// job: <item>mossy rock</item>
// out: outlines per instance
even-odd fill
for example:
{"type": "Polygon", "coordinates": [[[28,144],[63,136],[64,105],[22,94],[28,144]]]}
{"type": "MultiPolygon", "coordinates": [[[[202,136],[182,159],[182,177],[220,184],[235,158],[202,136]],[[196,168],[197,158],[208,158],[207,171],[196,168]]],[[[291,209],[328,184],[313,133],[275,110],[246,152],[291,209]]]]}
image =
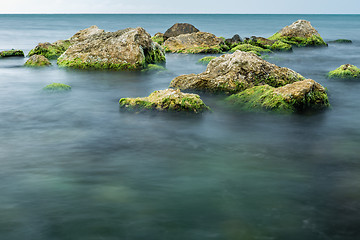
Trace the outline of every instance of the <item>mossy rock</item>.
{"type": "Polygon", "coordinates": [[[41,55],[32,55],[26,62],[24,65],[26,66],[33,67],[39,67],[50,66],[51,64],[49,60],[45,57],[41,55]]]}
{"type": "Polygon", "coordinates": [[[164,112],[164,111],[175,112],[180,112],[201,113],[210,110],[210,108],[204,104],[204,103],[197,94],[193,94],[183,93],[179,90],[169,89],[163,90],[155,91],[147,97],[141,98],[121,98],[119,102],[121,109],[129,111],[139,112],[151,110],[159,111],[164,112]]]}
{"type": "Polygon", "coordinates": [[[271,45],[270,49],[274,51],[276,51],[287,52],[292,51],[292,45],[289,44],[282,41],[277,41],[272,45],[271,45]]]}
{"type": "Polygon", "coordinates": [[[216,58],[215,56],[206,56],[208,57],[204,57],[198,60],[198,63],[202,64],[206,64],[206,65],[212,60],[216,58]]]}
{"type": "Polygon", "coordinates": [[[260,55],[262,53],[271,53],[272,51],[268,49],[266,49],[256,46],[249,44],[241,44],[231,49],[230,52],[234,52],[238,50],[245,52],[252,52],[258,55],[260,55]]]}
{"type": "Polygon", "coordinates": [[[13,50],[1,51],[0,54],[0,58],[11,57],[23,57],[25,56],[23,51],[22,50],[18,50],[12,49],[13,50]]]}
{"type": "Polygon", "coordinates": [[[241,110],[250,111],[262,111],[264,110],[276,112],[287,113],[300,112],[310,110],[319,110],[324,109],[330,106],[325,88],[311,79],[307,79],[305,80],[286,85],[283,87],[275,88],[268,85],[256,86],[236,94],[232,95],[226,99],[227,102],[237,107],[241,110]]]}
{"type": "Polygon", "coordinates": [[[357,67],[353,65],[349,64],[344,64],[346,65],[342,65],[338,68],[334,70],[329,72],[328,75],[329,78],[336,78],[349,79],[360,78],[360,69],[357,67]]]}
{"type": "Polygon", "coordinates": [[[39,55],[41,55],[49,59],[56,59],[68,49],[71,44],[69,40],[60,40],[50,44],[52,43],[47,42],[43,43],[39,43],[36,47],[29,52],[28,56],[39,55]]]}
{"type": "Polygon", "coordinates": [[[57,83],[54,83],[50,84],[43,88],[44,91],[49,92],[66,92],[71,90],[71,86],[65,84],[57,83]]]}
{"type": "Polygon", "coordinates": [[[164,34],[160,33],[156,33],[153,37],[151,37],[152,40],[157,43],[161,45],[164,43],[164,34]]]}
{"type": "Polygon", "coordinates": [[[278,33],[276,34],[275,34],[271,37],[268,39],[275,40],[279,40],[290,45],[297,46],[297,47],[316,46],[327,46],[327,45],[323,39],[320,36],[314,35],[308,38],[302,37],[281,37],[278,33]]]}
{"type": "Polygon", "coordinates": [[[347,44],[352,43],[352,40],[344,39],[338,39],[336,40],[327,42],[330,43],[343,43],[347,44]]]}
{"type": "Polygon", "coordinates": [[[168,70],[164,67],[160,65],[152,64],[148,64],[146,68],[141,71],[144,72],[160,72],[168,70]]]}

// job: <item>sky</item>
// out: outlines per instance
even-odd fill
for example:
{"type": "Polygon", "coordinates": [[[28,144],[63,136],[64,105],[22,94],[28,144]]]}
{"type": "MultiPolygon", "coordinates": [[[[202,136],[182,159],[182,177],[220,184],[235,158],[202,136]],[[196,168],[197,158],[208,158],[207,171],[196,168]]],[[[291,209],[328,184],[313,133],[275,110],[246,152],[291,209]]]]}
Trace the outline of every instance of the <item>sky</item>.
{"type": "Polygon", "coordinates": [[[180,0],[175,1],[163,0],[50,0],[1,0],[0,14],[9,13],[222,13],[245,14],[345,14],[360,14],[360,0],[347,0],[343,2],[338,0],[303,0],[299,1],[285,0],[228,0],[224,1],[214,0],[201,1],[195,0],[180,0]]]}

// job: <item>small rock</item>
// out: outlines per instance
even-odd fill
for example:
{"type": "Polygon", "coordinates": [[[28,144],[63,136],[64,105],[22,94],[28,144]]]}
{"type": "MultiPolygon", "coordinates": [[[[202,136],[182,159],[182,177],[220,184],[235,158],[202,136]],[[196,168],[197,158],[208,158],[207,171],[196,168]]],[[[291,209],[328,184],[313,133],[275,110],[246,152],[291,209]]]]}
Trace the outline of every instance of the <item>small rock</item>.
{"type": "Polygon", "coordinates": [[[338,68],[334,70],[329,72],[328,75],[329,78],[342,78],[344,79],[349,78],[347,79],[356,78],[360,78],[360,69],[357,67],[353,65],[349,64],[344,64],[346,65],[342,65],[338,68]]]}
{"type": "Polygon", "coordinates": [[[1,51],[0,54],[0,58],[11,57],[23,57],[25,56],[23,51],[21,50],[17,50],[11,49],[13,50],[1,51]]]}
{"type": "Polygon", "coordinates": [[[197,28],[190,24],[186,23],[176,23],[165,32],[163,36],[164,40],[166,40],[171,37],[176,37],[182,34],[185,34],[199,32],[199,31],[197,28]]]}
{"type": "Polygon", "coordinates": [[[43,88],[44,91],[49,92],[64,92],[69,91],[71,90],[71,86],[65,84],[57,83],[53,83],[51,84],[50,84],[43,88]]]}
{"type": "Polygon", "coordinates": [[[51,64],[49,60],[45,57],[41,55],[32,55],[26,62],[24,65],[27,66],[35,67],[50,66],[51,64]]]}

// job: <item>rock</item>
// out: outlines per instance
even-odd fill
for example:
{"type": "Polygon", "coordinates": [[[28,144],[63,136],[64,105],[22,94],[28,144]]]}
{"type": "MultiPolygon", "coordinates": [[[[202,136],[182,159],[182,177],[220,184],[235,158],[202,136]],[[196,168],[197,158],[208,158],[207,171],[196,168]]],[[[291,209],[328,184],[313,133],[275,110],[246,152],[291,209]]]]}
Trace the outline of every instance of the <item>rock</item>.
{"type": "Polygon", "coordinates": [[[245,43],[260,47],[265,49],[269,49],[273,51],[292,51],[292,47],[291,45],[286,43],[279,40],[271,40],[266,38],[253,36],[251,38],[247,38],[245,42],[244,40],[245,43]]]}
{"type": "Polygon", "coordinates": [[[44,91],[49,92],[64,92],[69,91],[71,90],[71,86],[65,84],[57,83],[53,83],[51,84],[50,84],[43,88],[44,91]]]}
{"type": "Polygon", "coordinates": [[[27,66],[35,67],[50,66],[51,64],[49,60],[45,57],[41,55],[32,55],[26,62],[24,65],[27,66]]]}
{"type": "Polygon", "coordinates": [[[105,32],[103,29],[99,29],[96,25],[94,25],[90,27],[79,31],[70,38],[70,40],[71,44],[75,44],[74,43],[83,41],[89,38],[90,36],[98,34],[101,34],[105,32]]]}
{"type": "Polygon", "coordinates": [[[129,28],[113,32],[104,32],[91,35],[83,40],[81,41],[79,37],[76,43],[72,44],[59,58],[57,62],[59,66],[76,68],[81,69],[101,69],[124,70],[140,70],[146,68],[147,64],[156,63],[165,61],[165,54],[162,47],[158,44],[153,42],[149,34],[143,29],[143,28],[140,27],[136,28],[129,28]]]}
{"type": "Polygon", "coordinates": [[[164,38],[164,40],[166,40],[171,37],[176,37],[182,34],[195,33],[200,31],[197,28],[190,24],[186,23],[176,23],[165,32],[163,36],[164,38]]]}
{"type": "Polygon", "coordinates": [[[268,85],[256,86],[239,93],[231,96],[226,99],[227,102],[236,106],[243,110],[255,111],[262,110],[269,110],[279,112],[300,112],[308,110],[317,110],[326,108],[330,106],[325,88],[315,81],[310,79],[307,79],[302,81],[296,82],[277,88],[272,87],[268,85]]]}
{"type": "Polygon", "coordinates": [[[280,40],[286,43],[297,46],[301,47],[306,46],[328,46],[321,37],[315,28],[311,25],[309,21],[303,20],[298,20],[289,26],[287,26],[282,29],[269,38],[269,40],[280,40]]]}
{"type": "Polygon", "coordinates": [[[192,74],[179,76],[172,80],[169,87],[184,90],[192,90],[209,92],[214,93],[218,93],[233,94],[254,86],[267,84],[273,87],[280,87],[293,82],[299,81],[305,78],[291,69],[279,67],[262,59],[253,53],[247,52],[237,51],[232,54],[226,54],[214,59],[209,63],[205,72],[198,74],[192,74]]]}
{"type": "Polygon", "coordinates": [[[148,64],[146,68],[141,71],[144,72],[159,72],[166,71],[166,68],[162,66],[154,64],[148,64]]]}
{"type": "Polygon", "coordinates": [[[49,59],[55,59],[57,58],[67,50],[71,44],[69,40],[59,40],[53,43],[46,42],[44,43],[40,43],[33,49],[29,52],[28,56],[39,55],[41,55],[49,59]]]}
{"type": "Polygon", "coordinates": [[[198,60],[198,63],[205,64],[207,65],[210,61],[216,58],[215,56],[207,56],[209,57],[204,57],[198,60]]]}
{"type": "Polygon", "coordinates": [[[156,33],[152,38],[153,41],[161,45],[164,43],[164,34],[159,32],[160,33],[156,33]]]}
{"type": "Polygon", "coordinates": [[[133,111],[144,111],[148,110],[165,111],[188,112],[196,113],[200,113],[211,109],[204,104],[199,95],[193,94],[183,93],[179,90],[169,89],[164,90],[155,91],[147,97],[141,98],[123,98],[119,100],[120,108],[123,109],[133,111]]]}
{"type": "Polygon", "coordinates": [[[21,50],[17,50],[11,49],[13,50],[1,51],[0,54],[0,58],[9,57],[23,57],[25,56],[23,51],[21,50]]]}
{"type": "Polygon", "coordinates": [[[241,43],[242,41],[242,40],[238,34],[236,34],[231,38],[229,38],[225,40],[225,44],[229,46],[231,48],[232,48],[241,43]]]}
{"type": "Polygon", "coordinates": [[[344,78],[342,79],[349,78],[360,78],[360,69],[357,67],[353,65],[349,64],[344,64],[346,65],[342,65],[338,68],[334,70],[329,72],[328,75],[329,78],[344,78]]]}
{"type": "Polygon", "coordinates": [[[224,41],[222,38],[219,38],[214,35],[210,33],[202,32],[195,32],[197,33],[183,34],[176,37],[172,37],[166,40],[164,44],[165,51],[175,53],[220,53],[223,51],[224,41]]]}
{"type": "Polygon", "coordinates": [[[352,41],[347,39],[338,39],[336,40],[327,42],[330,43],[343,43],[347,44],[352,43],[352,41]]]}
{"type": "Polygon", "coordinates": [[[266,49],[256,46],[248,44],[240,44],[230,50],[230,52],[234,52],[238,50],[246,52],[252,52],[259,56],[262,54],[260,53],[271,53],[272,51],[268,49],[266,49]]]}

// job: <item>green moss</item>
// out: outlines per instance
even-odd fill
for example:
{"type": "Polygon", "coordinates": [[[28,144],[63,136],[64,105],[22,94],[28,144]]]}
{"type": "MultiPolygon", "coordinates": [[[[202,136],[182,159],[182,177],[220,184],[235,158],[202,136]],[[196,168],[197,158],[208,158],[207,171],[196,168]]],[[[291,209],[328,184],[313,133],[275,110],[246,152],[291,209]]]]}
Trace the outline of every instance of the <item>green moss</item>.
{"type": "Polygon", "coordinates": [[[5,51],[1,51],[0,54],[0,58],[7,57],[23,57],[25,56],[23,51],[21,50],[16,50],[12,49],[12,50],[5,51]]]}
{"type": "Polygon", "coordinates": [[[33,59],[29,58],[31,59],[27,60],[25,64],[24,65],[24,66],[35,67],[39,67],[50,66],[51,64],[46,58],[44,59],[33,59]]]}
{"type": "Polygon", "coordinates": [[[327,45],[323,39],[320,36],[316,35],[312,35],[312,36],[308,38],[300,37],[293,37],[281,36],[281,34],[279,33],[277,33],[267,39],[272,40],[279,40],[288,44],[298,46],[296,47],[315,46],[327,46],[327,45]]]}
{"type": "Polygon", "coordinates": [[[71,44],[70,41],[66,40],[64,41],[60,41],[53,43],[55,44],[46,43],[42,43],[37,46],[29,52],[28,56],[37,55],[41,55],[49,59],[55,59],[57,58],[66,51],[71,44]]]}
{"type": "Polygon", "coordinates": [[[71,90],[71,86],[64,84],[58,83],[54,83],[49,85],[48,85],[42,89],[45,91],[50,92],[63,92],[71,90]]]}
{"type": "Polygon", "coordinates": [[[327,42],[330,43],[352,43],[352,41],[347,39],[338,39],[336,40],[327,42]]]}
{"type": "Polygon", "coordinates": [[[153,36],[152,39],[155,43],[156,42],[161,45],[164,43],[164,39],[163,36],[153,36]]]}
{"type": "Polygon", "coordinates": [[[145,63],[147,64],[158,63],[165,62],[166,60],[165,56],[162,51],[161,47],[159,46],[160,47],[155,47],[154,50],[144,50],[145,59],[145,63]]]}
{"type": "Polygon", "coordinates": [[[231,49],[230,52],[236,52],[234,51],[238,50],[246,52],[253,52],[257,54],[266,53],[271,53],[271,50],[262,48],[260,47],[249,44],[241,44],[237,46],[236,47],[231,49]]]}
{"type": "Polygon", "coordinates": [[[146,68],[141,71],[144,72],[157,72],[166,71],[166,68],[162,66],[153,64],[148,64],[146,68]]]}
{"type": "Polygon", "coordinates": [[[292,47],[291,45],[281,41],[276,41],[272,46],[271,44],[270,49],[274,51],[292,51],[292,47]]]}
{"type": "Polygon", "coordinates": [[[198,60],[198,63],[205,64],[207,64],[212,60],[216,58],[215,56],[207,56],[209,57],[204,57],[198,60]]]}
{"type": "Polygon", "coordinates": [[[329,78],[344,78],[342,79],[351,78],[360,78],[360,69],[357,67],[353,65],[349,64],[344,64],[346,65],[342,65],[338,68],[334,70],[329,72],[328,75],[329,78]]]}
{"type": "Polygon", "coordinates": [[[184,50],[180,50],[176,53],[188,53],[192,54],[201,53],[222,53],[223,51],[223,46],[217,45],[218,46],[204,47],[196,47],[184,50]]]}
{"type": "Polygon", "coordinates": [[[94,62],[85,62],[79,58],[78,58],[71,60],[62,60],[60,57],[57,62],[57,64],[61,67],[68,67],[78,69],[84,69],[105,70],[127,70],[131,71],[135,70],[139,70],[143,68],[143,63],[132,64],[128,63],[120,63],[118,64],[114,63],[110,63],[104,62],[106,63],[94,62]]]}

